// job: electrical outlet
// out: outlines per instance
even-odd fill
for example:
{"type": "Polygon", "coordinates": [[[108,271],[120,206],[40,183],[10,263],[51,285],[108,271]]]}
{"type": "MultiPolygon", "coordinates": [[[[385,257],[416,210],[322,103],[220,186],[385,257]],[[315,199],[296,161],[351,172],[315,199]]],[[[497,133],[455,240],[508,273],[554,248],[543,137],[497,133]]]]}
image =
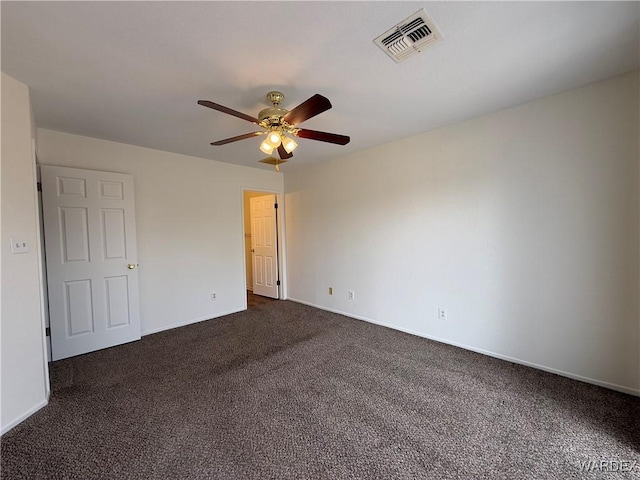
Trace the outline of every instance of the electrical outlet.
{"type": "Polygon", "coordinates": [[[331,287],[328,288],[328,293],[329,295],[333,295],[333,288],[331,287]]]}
{"type": "Polygon", "coordinates": [[[348,299],[350,300],[354,300],[355,298],[355,294],[353,290],[349,290],[348,293],[348,299]]]}
{"type": "Polygon", "coordinates": [[[211,301],[215,301],[217,298],[217,296],[216,292],[212,292],[211,295],[211,301]]]}
{"type": "Polygon", "coordinates": [[[444,308],[438,308],[438,319],[443,320],[447,320],[447,310],[444,308]]]}

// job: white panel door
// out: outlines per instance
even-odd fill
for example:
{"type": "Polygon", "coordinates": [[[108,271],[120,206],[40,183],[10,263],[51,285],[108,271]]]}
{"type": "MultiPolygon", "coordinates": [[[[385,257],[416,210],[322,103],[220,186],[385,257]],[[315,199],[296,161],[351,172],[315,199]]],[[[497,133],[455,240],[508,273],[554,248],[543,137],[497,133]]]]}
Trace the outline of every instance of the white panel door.
{"type": "Polygon", "coordinates": [[[52,359],[57,360],[140,339],[140,329],[135,214],[134,210],[133,179],[132,175],[41,165],[41,173],[48,293],[49,298],[52,359]]]}
{"type": "Polygon", "coordinates": [[[250,209],[251,231],[253,263],[253,294],[274,298],[278,298],[278,287],[277,283],[278,273],[276,230],[276,195],[266,195],[264,196],[250,198],[250,209]]]}

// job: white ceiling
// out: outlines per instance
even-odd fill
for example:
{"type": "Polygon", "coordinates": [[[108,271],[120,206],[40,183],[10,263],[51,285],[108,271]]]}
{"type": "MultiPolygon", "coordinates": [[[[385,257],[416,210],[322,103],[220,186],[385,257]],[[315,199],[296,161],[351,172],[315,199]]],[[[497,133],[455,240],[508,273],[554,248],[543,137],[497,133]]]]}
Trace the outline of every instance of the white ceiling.
{"type": "Polygon", "coordinates": [[[267,105],[263,96],[273,88],[285,93],[284,107],[290,109],[317,92],[329,98],[334,108],[305,122],[302,127],[352,136],[350,145],[341,146],[301,139],[294,157],[283,170],[364,149],[640,68],[640,2],[632,2],[252,2],[1,2],[2,71],[30,86],[37,126],[61,131],[260,168],[273,168],[256,162],[265,156],[258,150],[260,139],[255,138],[215,148],[209,142],[256,130],[249,122],[197,105],[198,99],[207,99],[254,116],[267,105]],[[420,8],[425,8],[446,39],[398,65],[374,45],[373,39],[420,8]]]}

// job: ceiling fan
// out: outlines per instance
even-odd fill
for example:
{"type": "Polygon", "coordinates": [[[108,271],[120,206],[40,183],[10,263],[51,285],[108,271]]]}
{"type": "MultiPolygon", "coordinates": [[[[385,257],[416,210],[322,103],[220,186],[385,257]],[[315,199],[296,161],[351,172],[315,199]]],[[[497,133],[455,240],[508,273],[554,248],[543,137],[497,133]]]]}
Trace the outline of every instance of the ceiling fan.
{"type": "Polygon", "coordinates": [[[260,111],[257,118],[207,100],[198,100],[199,104],[253,123],[263,128],[263,131],[257,131],[213,142],[210,145],[218,146],[262,135],[268,135],[260,146],[260,150],[269,155],[277,149],[280,159],[272,157],[261,161],[267,163],[274,164],[277,171],[279,163],[283,163],[293,156],[292,152],[298,146],[292,136],[342,145],[346,145],[350,140],[349,136],[306,129],[297,127],[299,124],[333,107],[329,100],[317,93],[290,111],[280,107],[285,95],[277,91],[270,91],[265,98],[274,105],[260,111]]]}

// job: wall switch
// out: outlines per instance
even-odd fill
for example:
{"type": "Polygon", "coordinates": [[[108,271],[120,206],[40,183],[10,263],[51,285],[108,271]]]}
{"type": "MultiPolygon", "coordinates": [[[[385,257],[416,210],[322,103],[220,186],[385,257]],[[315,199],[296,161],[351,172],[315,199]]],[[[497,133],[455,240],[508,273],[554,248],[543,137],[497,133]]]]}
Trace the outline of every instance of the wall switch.
{"type": "Polygon", "coordinates": [[[354,300],[355,296],[355,294],[353,290],[349,290],[348,293],[348,299],[350,300],[354,300]]]}
{"type": "Polygon", "coordinates": [[[211,301],[215,301],[217,298],[217,296],[216,292],[212,292],[211,295],[211,301]]]}
{"type": "Polygon", "coordinates": [[[28,253],[29,251],[29,247],[28,242],[22,239],[18,239],[10,238],[11,248],[11,254],[28,253]]]}
{"type": "Polygon", "coordinates": [[[333,288],[331,287],[328,288],[328,293],[329,295],[333,295],[333,288]]]}
{"type": "Polygon", "coordinates": [[[438,319],[443,320],[447,320],[447,310],[444,308],[438,308],[438,319]]]}

